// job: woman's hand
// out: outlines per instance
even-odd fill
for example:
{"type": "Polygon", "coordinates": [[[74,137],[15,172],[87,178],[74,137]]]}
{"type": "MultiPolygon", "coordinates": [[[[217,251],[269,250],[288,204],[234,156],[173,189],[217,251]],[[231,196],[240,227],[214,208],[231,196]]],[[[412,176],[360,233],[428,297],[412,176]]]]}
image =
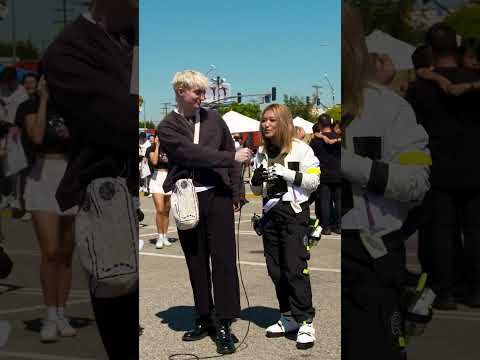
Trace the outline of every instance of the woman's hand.
{"type": "Polygon", "coordinates": [[[60,127],[55,129],[57,135],[61,138],[65,140],[70,138],[70,134],[68,128],[65,126],[60,127]]]}
{"type": "Polygon", "coordinates": [[[46,80],[44,74],[40,79],[38,84],[37,91],[37,92],[41,99],[48,99],[49,97],[49,93],[46,80]]]}

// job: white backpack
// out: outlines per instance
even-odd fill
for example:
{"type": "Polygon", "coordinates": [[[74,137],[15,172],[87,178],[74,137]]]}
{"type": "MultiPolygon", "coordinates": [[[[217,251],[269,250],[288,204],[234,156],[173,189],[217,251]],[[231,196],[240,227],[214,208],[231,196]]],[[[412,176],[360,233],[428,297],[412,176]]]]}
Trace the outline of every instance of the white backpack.
{"type": "MultiPolygon", "coordinates": [[[[199,222],[200,216],[199,212],[198,199],[192,179],[182,179],[177,180],[172,191],[171,200],[171,208],[173,216],[176,222],[177,230],[189,230],[195,228],[199,222]]],[[[197,111],[195,122],[194,143],[198,144],[199,139],[200,119],[199,112],[197,111]]]]}
{"type": "Polygon", "coordinates": [[[138,225],[132,197],[128,190],[125,179],[121,178],[101,178],[93,181],[88,185],[83,203],[75,219],[75,232],[76,252],[87,275],[91,293],[98,298],[107,298],[116,297],[128,294],[137,289],[139,284],[138,261],[139,244],[138,225]]]}

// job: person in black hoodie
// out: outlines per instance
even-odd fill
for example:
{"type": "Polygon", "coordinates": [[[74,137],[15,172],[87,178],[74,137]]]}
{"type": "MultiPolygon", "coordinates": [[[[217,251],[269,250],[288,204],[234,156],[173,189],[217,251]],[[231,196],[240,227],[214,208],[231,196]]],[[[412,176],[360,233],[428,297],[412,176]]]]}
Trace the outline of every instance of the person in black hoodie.
{"type": "Polygon", "coordinates": [[[332,130],[332,120],[330,116],[326,114],[321,114],[318,119],[318,123],[314,125],[314,131],[315,135],[310,144],[320,162],[321,171],[319,188],[317,190],[317,198],[315,206],[317,218],[321,220],[322,234],[326,235],[330,235],[332,230],[339,235],[340,231],[341,208],[341,177],[340,173],[341,151],[340,137],[332,130]],[[332,208],[335,213],[332,217],[332,208]]]}
{"type": "Polygon", "coordinates": [[[236,249],[234,227],[234,211],[240,211],[239,187],[240,175],[240,163],[251,160],[252,152],[245,147],[236,152],[230,131],[218,112],[201,108],[208,85],[208,77],[196,71],[185,71],[176,73],[172,83],[177,102],[177,109],[169,114],[159,125],[158,130],[162,149],[169,158],[169,171],[163,185],[164,191],[169,193],[177,180],[193,176],[194,185],[198,196],[200,220],[195,228],[188,230],[178,230],[180,242],[187,262],[196,310],[198,317],[194,328],[183,335],[183,341],[193,341],[203,339],[215,325],[217,352],[221,354],[229,354],[235,352],[230,326],[233,319],[240,315],[240,296],[236,262],[236,249]],[[199,141],[197,145],[193,143],[195,124],[200,121],[199,141]],[[210,270],[210,259],[213,265],[210,270]],[[212,299],[212,285],[214,297],[212,299]]]}
{"type": "MultiPolygon", "coordinates": [[[[49,87],[51,99],[55,104],[58,112],[65,120],[71,136],[71,149],[68,167],[56,194],[59,205],[62,210],[81,204],[87,187],[93,180],[104,177],[126,177],[132,195],[138,195],[138,94],[131,89],[137,88],[132,81],[133,46],[136,41],[138,25],[138,0],[93,0],[89,10],[65,29],[49,47],[44,55],[42,64],[49,87]],[[116,135],[104,137],[105,132],[116,135]]],[[[92,295],[92,303],[98,329],[109,358],[125,360],[138,359],[138,312],[139,296],[138,289],[127,295],[113,298],[98,298],[92,295]],[[122,325],[118,326],[118,317],[122,316],[122,325]]]]}
{"type": "MultiPolygon", "coordinates": [[[[425,127],[430,139],[429,145],[432,156],[431,176],[430,233],[432,241],[429,245],[431,254],[432,287],[437,295],[435,307],[446,310],[457,309],[457,301],[453,295],[455,251],[458,247],[455,243],[459,241],[458,228],[461,227],[464,237],[464,246],[467,257],[469,293],[465,302],[473,307],[480,307],[480,223],[478,219],[477,210],[480,205],[480,172],[476,164],[480,163],[480,151],[478,139],[480,128],[478,121],[479,112],[478,107],[480,92],[469,91],[460,96],[449,96],[434,82],[426,79],[419,78],[409,86],[406,97],[414,109],[418,122],[425,127]],[[451,138],[461,139],[452,146],[451,138]]],[[[447,24],[440,23],[432,26],[427,33],[427,43],[431,48],[433,57],[435,74],[443,76],[452,84],[469,84],[473,90],[480,77],[473,70],[458,67],[456,35],[455,31],[447,24]]]]}

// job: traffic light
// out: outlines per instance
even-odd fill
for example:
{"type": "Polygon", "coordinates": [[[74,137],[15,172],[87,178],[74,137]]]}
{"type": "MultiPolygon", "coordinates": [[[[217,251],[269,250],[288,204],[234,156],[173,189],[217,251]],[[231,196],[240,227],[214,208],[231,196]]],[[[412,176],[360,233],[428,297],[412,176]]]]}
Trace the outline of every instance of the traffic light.
{"type": "Polygon", "coordinates": [[[308,96],[306,96],[306,103],[307,105],[310,104],[310,97],[308,96]]]}
{"type": "Polygon", "coordinates": [[[269,95],[265,95],[264,99],[265,103],[270,103],[271,96],[269,95]]]}
{"type": "Polygon", "coordinates": [[[321,99],[317,98],[316,103],[317,106],[320,106],[321,105],[320,100],[321,99]]]}
{"type": "Polygon", "coordinates": [[[276,101],[276,87],[272,87],[271,95],[271,99],[272,101],[276,101]]]}
{"type": "Polygon", "coordinates": [[[237,94],[237,103],[241,103],[241,95],[242,95],[239,91],[237,94]]]}

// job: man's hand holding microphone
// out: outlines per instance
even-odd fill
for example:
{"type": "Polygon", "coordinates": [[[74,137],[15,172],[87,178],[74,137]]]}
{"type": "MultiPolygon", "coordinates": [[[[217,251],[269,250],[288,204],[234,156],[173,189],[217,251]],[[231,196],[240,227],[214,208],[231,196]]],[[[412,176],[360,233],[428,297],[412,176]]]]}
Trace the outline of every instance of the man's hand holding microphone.
{"type": "Polygon", "coordinates": [[[242,148],[235,152],[235,161],[242,163],[247,162],[245,161],[250,161],[252,157],[252,152],[250,149],[246,148],[242,148]]]}

